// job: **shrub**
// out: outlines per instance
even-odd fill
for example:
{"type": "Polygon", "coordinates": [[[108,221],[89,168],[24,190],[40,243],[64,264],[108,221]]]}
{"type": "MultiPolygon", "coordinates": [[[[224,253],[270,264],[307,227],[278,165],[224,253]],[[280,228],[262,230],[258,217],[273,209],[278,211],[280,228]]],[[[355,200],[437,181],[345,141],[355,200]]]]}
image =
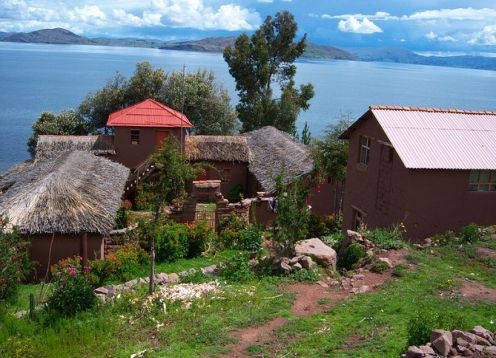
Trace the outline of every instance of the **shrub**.
{"type": "Polygon", "coordinates": [[[399,249],[405,247],[405,243],[401,234],[400,230],[390,229],[375,229],[366,233],[366,237],[379,247],[388,250],[395,249],[399,249]]]}
{"type": "Polygon", "coordinates": [[[96,303],[96,296],[93,291],[95,286],[95,277],[91,274],[92,267],[88,265],[81,267],[81,257],[74,257],[76,258],[62,260],[56,265],[52,269],[54,280],[54,289],[47,301],[47,310],[54,311],[64,316],[72,316],[79,312],[92,308],[96,303]]]}
{"type": "Polygon", "coordinates": [[[244,193],[244,189],[242,185],[240,184],[236,184],[231,188],[227,194],[227,198],[230,203],[235,203],[240,202],[241,198],[241,197],[244,193]]]}
{"type": "Polygon", "coordinates": [[[366,256],[366,252],[364,247],[357,243],[352,243],[346,249],[343,254],[338,260],[338,266],[347,270],[353,269],[359,262],[362,259],[366,256]]]}
{"type": "Polygon", "coordinates": [[[399,264],[395,266],[394,267],[392,273],[393,276],[398,277],[404,277],[406,274],[408,270],[408,266],[404,264],[399,264]]]}
{"type": "Polygon", "coordinates": [[[257,252],[261,250],[262,246],[262,235],[263,233],[259,226],[251,225],[239,231],[238,238],[237,248],[239,249],[246,250],[250,252],[257,252]]]}
{"type": "Polygon", "coordinates": [[[115,225],[116,229],[122,229],[127,227],[128,225],[128,218],[129,220],[128,212],[124,207],[120,207],[116,214],[116,220],[115,225]]]}
{"type": "Polygon", "coordinates": [[[421,306],[409,320],[408,323],[408,341],[407,346],[417,345],[416,346],[422,345],[430,341],[430,337],[432,329],[446,329],[444,330],[462,329],[465,327],[463,316],[458,313],[446,311],[439,307],[426,306],[426,307],[421,306]]]}
{"type": "Polygon", "coordinates": [[[316,269],[311,269],[309,270],[305,269],[301,269],[291,273],[289,277],[294,280],[300,282],[315,282],[320,280],[320,274],[318,270],[316,269]]]}
{"type": "Polygon", "coordinates": [[[190,231],[188,226],[184,224],[174,223],[169,225],[163,226],[156,229],[156,258],[157,262],[172,262],[185,257],[188,255],[189,247],[189,239],[190,231]]]}
{"type": "Polygon", "coordinates": [[[482,230],[475,224],[470,224],[465,226],[460,229],[459,234],[462,240],[465,242],[473,243],[477,241],[481,238],[482,230]]]}
{"type": "Polygon", "coordinates": [[[10,232],[5,232],[5,223],[0,222],[0,300],[12,297],[15,293],[20,282],[25,279],[31,273],[33,266],[29,259],[28,252],[29,242],[22,237],[15,228],[10,232]]]}
{"type": "Polygon", "coordinates": [[[263,233],[260,227],[248,224],[247,221],[242,218],[238,217],[234,214],[231,214],[230,216],[222,221],[220,225],[220,232],[219,236],[220,246],[223,248],[246,250],[252,252],[258,252],[262,247],[262,235],[263,233]]]}
{"type": "Polygon", "coordinates": [[[199,221],[189,227],[189,238],[188,257],[190,258],[198,256],[205,252],[211,242],[215,241],[216,235],[213,229],[205,221],[199,221]]]}
{"type": "Polygon", "coordinates": [[[239,231],[240,231],[248,226],[248,222],[244,219],[238,216],[233,213],[231,213],[228,217],[221,220],[219,225],[220,233],[220,241],[227,247],[229,247],[231,242],[236,242],[239,231]]]}
{"type": "Polygon", "coordinates": [[[322,242],[331,247],[335,250],[339,250],[339,248],[344,237],[344,235],[339,231],[327,236],[324,236],[320,238],[322,242]]]}
{"type": "Polygon", "coordinates": [[[152,211],[153,207],[153,203],[155,199],[155,193],[151,190],[149,186],[145,184],[141,185],[136,186],[136,194],[135,205],[137,210],[144,211],[152,211]]]}
{"type": "Polygon", "coordinates": [[[98,279],[99,286],[109,280],[116,281],[127,281],[137,276],[141,271],[142,266],[148,264],[149,256],[144,250],[137,245],[133,244],[127,244],[110,253],[109,253],[104,260],[100,260],[92,261],[93,273],[98,279]]]}
{"type": "Polygon", "coordinates": [[[341,231],[342,223],[342,215],[318,216],[310,212],[308,222],[308,237],[314,237],[321,238],[325,236],[330,236],[335,234],[341,231]]]}
{"type": "Polygon", "coordinates": [[[240,253],[227,262],[220,268],[219,272],[219,276],[220,276],[227,280],[238,282],[244,282],[253,279],[254,275],[249,266],[248,256],[240,253]]]}
{"type": "Polygon", "coordinates": [[[375,260],[377,261],[374,261],[371,267],[371,271],[377,273],[381,273],[389,269],[389,265],[385,262],[380,260],[375,260]]]}

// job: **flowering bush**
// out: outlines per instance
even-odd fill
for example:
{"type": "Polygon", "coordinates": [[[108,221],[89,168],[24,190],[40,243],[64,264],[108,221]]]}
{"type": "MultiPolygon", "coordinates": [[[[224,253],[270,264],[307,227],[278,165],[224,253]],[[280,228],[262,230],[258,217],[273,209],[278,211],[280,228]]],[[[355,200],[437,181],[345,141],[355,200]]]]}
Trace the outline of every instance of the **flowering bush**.
{"type": "Polygon", "coordinates": [[[188,226],[184,224],[173,223],[169,225],[157,228],[156,233],[156,261],[161,262],[167,261],[171,262],[187,256],[189,249],[189,240],[190,230],[188,226]]]}
{"type": "Polygon", "coordinates": [[[100,285],[109,280],[120,281],[124,281],[129,280],[137,276],[141,271],[141,267],[147,263],[149,259],[149,255],[141,248],[137,245],[133,244],[127,244],[115,250],[115,252],[107,254],[105,260],[97,260],[92,262],[93,269],[93,273],[97,278],[100,285]]]}
{"type": "Polygon", "coordinates": [[[54,289],[47,301],[47,310],[54,311],[64,316],[73,316],[78,312],[92,308],[96,303],[96,297],[93,291],[97,282],[95,276],[92,272],[92,265],[86,265],[82,266],[80,257],[75,257],[62,260],[57,264],[52,267],[52,271],[54,283],[54,289]]]}
{"type": "Polygon", "coordinates": [[[216,235],[213,229],[206,222],[202,221],[198,221],[193,224],[189,225],[189,238],[188,257],[190,258],[195,257],[200,255],[207,250],[208,246],[212,242],[216,239],[216,235]]]}
{"type": "Polygon", "coordinates": [[[262,246],[262,230],[257,226],[251,225],[245,220],[233,214],[232,214],[227,218],[220,222],[220,228],[219,243],[222,248],[228,248],[244,250],[255,252],[259,251],[262,246]]]}
{"type": "Polygon", "coordinates": [[[21,237],[15,228],[10,232],[5,232],[5,223],[0,222],[0,300],[2,300],[12,296],[15,292],[19,283],[29,275],[32,270],[33,266],[29,260],[28,253],[29,242],[21,237]]]}
{"type": "Polygon", "coordinates": [[[336,233],[341,231],[342,223],[342,215],[338,215],[318,216],[312,213],[310,213],[308,220],[308,237],[315,237],[320,238],[326,236],[330,236],[336,233]]]}

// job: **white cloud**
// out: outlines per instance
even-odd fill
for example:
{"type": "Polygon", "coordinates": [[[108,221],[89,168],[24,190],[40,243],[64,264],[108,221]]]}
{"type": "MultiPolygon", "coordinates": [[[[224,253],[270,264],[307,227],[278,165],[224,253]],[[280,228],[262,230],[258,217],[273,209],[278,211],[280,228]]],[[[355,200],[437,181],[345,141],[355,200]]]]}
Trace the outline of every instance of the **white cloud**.
{"type": "Polygon", "coordinates": [[[496,9],[485,8],[479,9],[470,8],[443,9],[423,11],[414,13],[410,15],[401,17],[402,20],[451,20],[464,21],[468,20],[479,21],[485,21],[492,20],[496,19],[496,9]]]}
{"type": "Polygon", "coordinates": [[[323,14],[322,13],[321,18],[326,19],[338,19],[347,20],[352,17],[358,20],[362,20],[366,19],[371,20],[389,20],[398,19],[398,17],[394,16],[387,12],[381,11],[379,11],[374,14],[372,14],[368,15],[359,13],[357,14],[351,14],[335,15],[323,14]]]}
{"type": "Polygon", "coordinates": [[[338,29],[343,32],[347,32],[363,34],[371,34],[383,32],[382,29],[375,24],[366,17],[361,20],[353,16],[351,16],[346,19],[340,20],[338,24],[338,29]]]}
{"type": "Polygon", "coordinates": [[[496,25],[486,25],[480,32],[473,34],[471,38],[467,43],[474,44],[487,45],[492,46],[496,46],[496,25]]]}
{"type": "Polygon", "coordinates": [[[99,1],[97,5],[82,5],[78,7],[69,7],[62,3],[48,2],[41,0],[1,0],[0,5],[0,30],[9,31],[30,31],[35,29],[53,27],[63,27],[80,32],[97,28],[110,28],[118,26],[144,27],[163,26],[193,28],[203,30],[223,30],[234,31],[255,29],[262,22],[259,13],[236,4],[230,3],[214,7],[205,5],[207,0],[170,0],[132,1],[99,1]]]}
{"type": "Polygon", "coordinates": [[[457,40],[455,37],[448,35],[441,35],[437,34],[432,31],[425,35],[426,38],[430,40],[442,42],[458,42],[458,38],[457,40]]]}

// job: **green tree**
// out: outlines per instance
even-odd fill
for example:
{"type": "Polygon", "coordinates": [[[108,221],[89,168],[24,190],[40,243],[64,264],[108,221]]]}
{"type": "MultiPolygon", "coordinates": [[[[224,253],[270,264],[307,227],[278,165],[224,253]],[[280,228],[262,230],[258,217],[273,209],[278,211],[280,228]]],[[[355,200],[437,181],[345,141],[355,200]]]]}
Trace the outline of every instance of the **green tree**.
{"type": "Polygon", "coordinates": [[[306,121],[301,135],[301,142],[306,145],[310,145],[312,139],[310,129],[307,123],[306,121]]]}
{"type": "Polygon", "coordinates": [[[295,81],[296,67],[293,62],[303,54],[306,46],[306,33],[300,41],[294,43],[297,31],[297,24],[292,14],[286,11],[277,13],[274,19],[270,15],[257,31],[250,37],[244,33],[236,39],[234,47],[227,47],[224,51],[224,58],[228,65],[230,74],[234,77],[240,101],[236,108],[243,126],[242,131],[248,131],[269,125],[295,135],[295,124],[300,111],[309,109],[309,100],[315,95],[312,84],[301,85],[299,89],[295,88],[295,81]],[[273,84],[278,84],[280,92],[280,98],[273,98],[273,84]]]}
{"type": "Polygon", "coordinates": [[[346,170],[348,155],[348,141],[340,139],[338,138],[352,123],[350,113],[340,114],[340,117],[336,123],[327,127],[323,138],[316,141],[313,155],[316,168],[323,176],[332,176],[340,180],[344,180],[346,177],[346,170]]]}
{"type": "Polygon", "coordinates": [[[36,153],[36,148],[39,135],[81,135],[88,134],[90,130],[90,127],[86,121],[76,112],[71,110],[56,114],[49,112],[43,112],[32,126],[33,131],[32,136],[27,140],[28,150],[32,157],[34,157],[36,153]]]}
{"type": "MultiPolygon", "coordinates": [[[[149,162],[154,164],[155,168],[156,176],[155,180],[151,180],[150,187],[153,193],[152,206],[154,214],[153,221],[153,226],[157,228],[159,217],[165,206],[170,206],[183,199],[187,196],[186,185],[196,177],[198,169],[189,163],[186,156],[179,151],[179,144],[177,140],[174,136],[169,136],[164,146],[152,155],[149,162]]],[[[149,293],[152,294],[154,290],[154,274],[155,252],[156,233],[152,233],[149,238],[150,240],[150,270],[149,293]]]]}

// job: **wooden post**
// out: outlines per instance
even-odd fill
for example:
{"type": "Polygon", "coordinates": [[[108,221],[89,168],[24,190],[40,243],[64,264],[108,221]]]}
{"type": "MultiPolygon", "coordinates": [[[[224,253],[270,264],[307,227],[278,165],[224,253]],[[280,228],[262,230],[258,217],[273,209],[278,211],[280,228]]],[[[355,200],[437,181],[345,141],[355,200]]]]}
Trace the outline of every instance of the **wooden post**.
{"type": "Polygon", "coordinates": [[[80,255],[82,259],[82,266],[85,266],[87,262],[88,258],[88,249],[87,236],[87,232],[83,232],[80,236],[80,255]]]}

